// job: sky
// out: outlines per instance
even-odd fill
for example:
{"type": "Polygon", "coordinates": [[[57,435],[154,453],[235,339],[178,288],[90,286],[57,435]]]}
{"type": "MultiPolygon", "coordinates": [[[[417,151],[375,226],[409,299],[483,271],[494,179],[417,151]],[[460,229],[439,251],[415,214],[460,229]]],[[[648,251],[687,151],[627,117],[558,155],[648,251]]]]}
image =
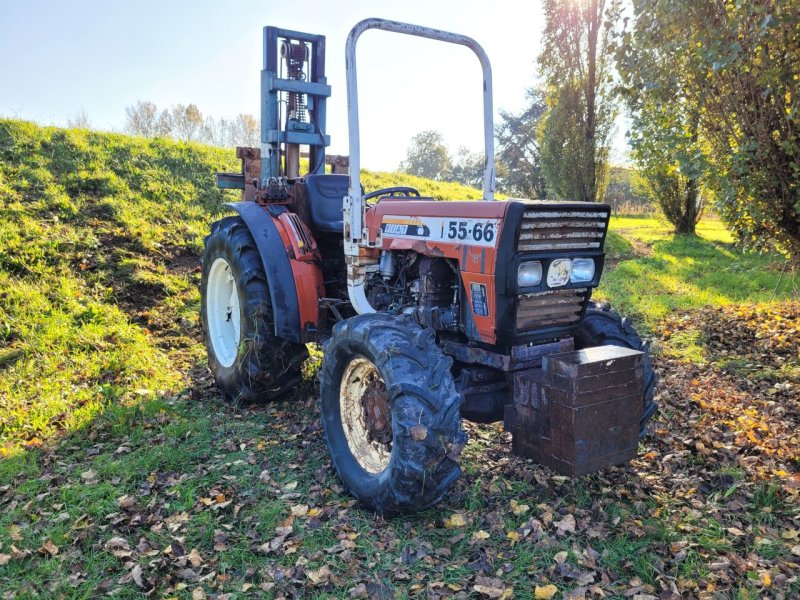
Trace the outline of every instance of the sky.
{"type": "MultiPolygon", "coordinates": [[[[196,104],[205,116],[231,117],[241,113],[260,114],[259,82],[262,65],[262,27],[269,25],[327,36],[327,77],[333,93],[328,102],[327,132],[331,137],[330,154],[348,154],[344,50],[347,33],[362,18],[380,17],[443,29],[473,37],[484,47],[492,63],[495,110],[519,111],[524,105],[526,90],[536,83],[536,63],[544,23],[540,3],[535,0],[310,0],[306,1],[246,0],[215,1],[209,0],[0,0],[0,115],[37,121],[45,124],[64,125],[83,110],[93,128],[120,131],[124,125],[125,107],[145,99],[165,108],[175,104],[196,104]]],[[[362,167],[380,170],[395,170],[404,157],[413,134],[432,128],[441,132],[452,151],[463,145],[475,152],[483,148],[481,72],[477,58],[466,48],[380,31],[364,32],[357,48],[362,167]]],[[[624,137],[617,135],[615,156],[624,152],[624,137]]]]}

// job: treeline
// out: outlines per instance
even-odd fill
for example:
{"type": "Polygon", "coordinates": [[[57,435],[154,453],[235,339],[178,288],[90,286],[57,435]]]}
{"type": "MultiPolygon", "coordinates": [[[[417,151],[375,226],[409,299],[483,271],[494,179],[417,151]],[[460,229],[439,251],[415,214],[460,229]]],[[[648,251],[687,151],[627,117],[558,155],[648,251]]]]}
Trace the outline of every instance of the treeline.
{"type": "MultiPolygon", "coordinates": [[[[543,0],[545,27],[538,71],[525,108],[517,114],[503,112],[496,131],[498,188],[511,195],[592,201],[621,197],[647,199],[658,205],[679,233],[693,234],[707,203],[712,204],[742,245],[760,249],[776,249],[800,262],[800,3],[775,0],[697,2],[690,0],[543,0]],[[627,133],[636,170],[635,185],[613,170],[608,160],[617,115],[626,110],[632,127],[627,133]]],[[[481,158],[463,152],[454,158],[429,144],[441,142],[434,132],[424,132],[413,140],[402,170],[436,178],[458,178],[469,185],[481,158]]]]}
{"type": "Polygon", "coordinates": [[[139,101],[134,105],[126,107],[124,129],[128,133],[145,137],[167,137],[186,142],[199,142],[221,147],[249,146],[257,148],[260,144],[260,129],[258,120],[250,114],[241,114],[231,119],[204,116],[195,104],[184,105],[180,104],[160,110],[154,103],[147,101],[139,101]]]}

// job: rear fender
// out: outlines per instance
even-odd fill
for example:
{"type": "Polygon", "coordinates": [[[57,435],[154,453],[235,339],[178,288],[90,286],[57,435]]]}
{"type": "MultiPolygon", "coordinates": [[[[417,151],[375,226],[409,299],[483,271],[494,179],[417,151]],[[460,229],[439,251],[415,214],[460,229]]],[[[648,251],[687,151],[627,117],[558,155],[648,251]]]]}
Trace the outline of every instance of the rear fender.
{"type": "MultiPolygon", "coordinates": [[[[253,202],[225,203],[230,208],[236,211],[245,223],[254,239],[262,261],[270,293],[276,336],[297,343],[307,342],[304,334],[308,327],[316,327],[318,319],[318,299],[324,292],[321,273],[318,266],[303,256],[296,256],[299,235],[310,235],[306,230],[301,234],[289,224],[282,214],[272,215],[264,208],[253,202]]],[[[279,208],[283,214],[288,214],[284,207],[279,208]]],[[[301,240],[299,247],[305,246],[301,240]]]]}

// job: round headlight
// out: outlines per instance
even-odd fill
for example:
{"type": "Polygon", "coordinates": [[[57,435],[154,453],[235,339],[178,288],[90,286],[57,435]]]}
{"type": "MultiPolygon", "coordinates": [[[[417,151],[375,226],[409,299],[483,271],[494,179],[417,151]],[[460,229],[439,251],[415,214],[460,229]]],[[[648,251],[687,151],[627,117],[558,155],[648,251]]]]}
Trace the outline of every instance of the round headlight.
{"type": "Polygon", "coordinates": [[[542,277],[542,266],[540,262],[537,261],[533,262],[525,262],[520,264],[518,270],[518,287],[530,287],[537,286],[541,283],[542,277]]]}
{"type": "Polygon", "coordinates": [[[593,259],[585,258],[578,258],[572,260],[572,269],[570,278],[573,283],[580,282],[588,282],[593,280],[595,273],[595,263],[593,259]]]}

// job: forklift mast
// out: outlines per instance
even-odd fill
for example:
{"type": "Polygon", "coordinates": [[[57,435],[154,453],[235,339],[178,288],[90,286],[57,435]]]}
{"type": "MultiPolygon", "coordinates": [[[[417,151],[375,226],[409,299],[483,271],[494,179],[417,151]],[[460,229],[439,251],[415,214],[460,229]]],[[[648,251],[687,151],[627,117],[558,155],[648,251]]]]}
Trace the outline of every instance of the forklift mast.
{"type": "Polygon", "coordinates": [[[299,177],[300,145],[309,146],[309,173],[323,173],[325,168],[325,148],[330,144],[330,137],[325,134],[326,122],[326,100],[332,93],[325,76],[325,37],[268,26],[264,30],[264,45],[263,68],[261,75],[261,152],[260,187],[266,188],[270,179],[283,177],[294,178],[299,177]]]}
{"type": "Polygon", "coordinates": [[[325,75],[325,36],[305,33],[268,26],[263,29],[263,68],[261,72],[261,148],[237,147],[237,157],[243,161],[241,173],[217,173],[217,186],[224,189],[240,189],[244,191],[243,200],[253,200],[282,201],[287,198],[287,179],[300,178],[300,146],[308,146],[308,175],[325,173],[326,148],[330,143],[330,136],[326,135],[326,100],[332,94],[325,75]]]}

